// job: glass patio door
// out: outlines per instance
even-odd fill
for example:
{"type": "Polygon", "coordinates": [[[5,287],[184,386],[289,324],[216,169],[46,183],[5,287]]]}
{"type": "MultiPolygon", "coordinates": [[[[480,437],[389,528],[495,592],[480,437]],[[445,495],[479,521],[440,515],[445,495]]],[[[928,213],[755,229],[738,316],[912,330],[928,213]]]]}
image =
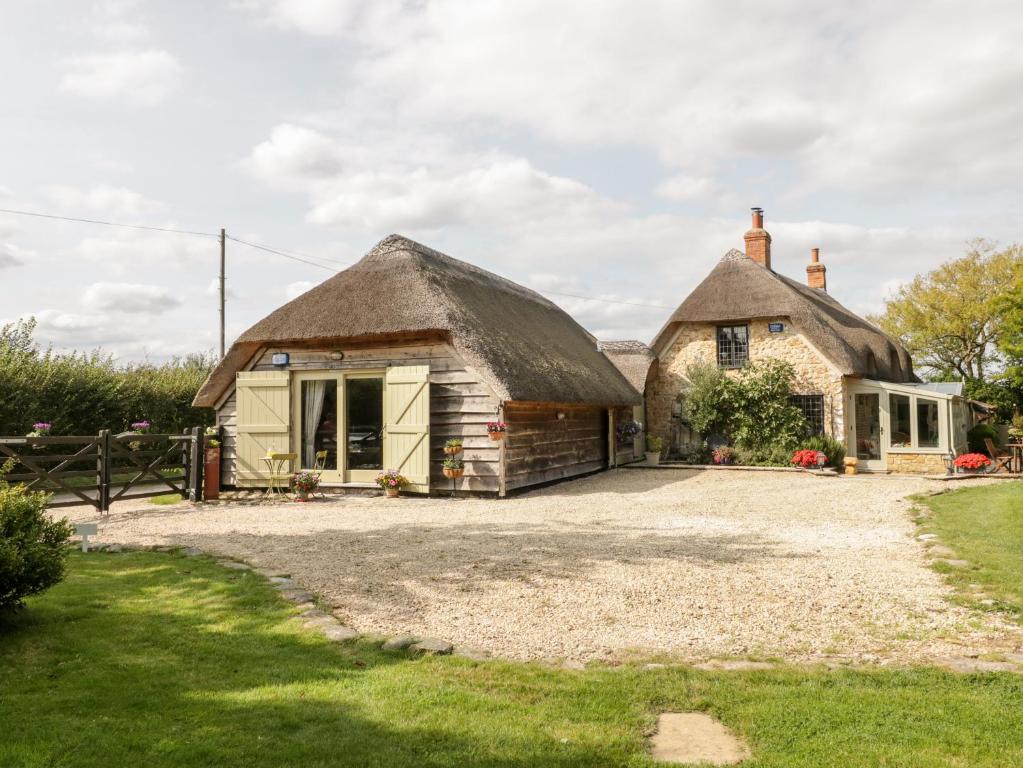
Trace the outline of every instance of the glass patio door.
{"type": "Polygon", "coordinates": [[[382,469],[384,424],[383,411],[383,375],[367,373],[345,374],[328,371],[295,373],[294,429],[300,468],[310,470],[316,469],[322,456],[322,483],[329,484],[348,482],[371,482],[382,469]]]}
{"type": "Polygon", "coordinates": [[[883,437],[884,430],[883,426],[881,402],[881,392],[856,392],[853,397],[853,454],[858,458],[860,468],[866,470],[886,470],[885,451],[883,437]]]}

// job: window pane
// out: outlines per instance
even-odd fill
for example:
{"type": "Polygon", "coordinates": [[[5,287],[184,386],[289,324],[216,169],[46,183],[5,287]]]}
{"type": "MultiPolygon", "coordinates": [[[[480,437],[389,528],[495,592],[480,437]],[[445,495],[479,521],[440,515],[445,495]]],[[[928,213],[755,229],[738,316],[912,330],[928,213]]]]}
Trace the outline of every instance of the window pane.
{"type": "Polygon", "coordinates": [[[939,447],[939,410],[937,401],[918,398],[916,406],[917,413],[918,447],[939,447]]]}
{"type": "Polygon", "coordinates": [[[347,379],[345,383],[346,401],[347,450],[347,470],[382,470],[383,394],[383,378],[347,379]]]}
{"type": "Polygon", "coordinates": [[[891,447],[911,447],[911,432],[910,397],[905,395],[889,394],[891,430],[890,441],[891,447]]]}
{"type": "Polygon", "coordinates": [[[813,435],[824,435],[824,395],[791,395],[791,403],[800,410],[807,422],[808,434],[813,435]]]}
{"type": "Polygon", "coordinates": [[[859,393],[855,395],[855,425],[857,458],[864,460],[879,460],[881,456],[880,447],[880,397],[876,394],[859,393]]]}
{"type": "Polygon", "coordinates": [[[717,350],[719,367],[739,367],[748,360],[748,326],[718,326],[717,331],[717,350]]]}
{"type": "Polygon", "coordinates": [[[316,453],[326,451],[327,455],[323,469],[333,470],[337,468],[337,381],[332,379],[302,381],[301,387],[301,398],[302,422],[300,426],[301,438],[301,467],[311,469],[318,467],[316,453]]]}

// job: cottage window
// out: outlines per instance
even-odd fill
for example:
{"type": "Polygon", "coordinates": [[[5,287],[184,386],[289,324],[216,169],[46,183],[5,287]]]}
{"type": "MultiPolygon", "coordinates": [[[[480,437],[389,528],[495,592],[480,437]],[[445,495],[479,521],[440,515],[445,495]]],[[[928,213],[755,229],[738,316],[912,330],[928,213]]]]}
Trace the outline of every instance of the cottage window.
{"type": "Polygon", "coordinates": [[[908,448],[912,446],[911,429],[911,409],[909,396],[897,394],[890,394],[890,414],[891,426],[890,445],[894,448],[908,448]]]}
{"type": "Polygon", "coordinates": [[[717,347],[718,365],[722,368],[735,368],[740,367],[749,360],[749,330],[747,325],[737,325],[733,326],[717,326],[717,347]]]}
{"type": "Polygon", "coordinates": [[[824,394],[810,394],[808,395],[791,395],[791,402],[803,415],[808,425],[808,435],[824,435],[824,394]]]}
{"type": "Polygon", "coordinates": [[[939,446],[939,409],[937,401],[921,398],[917,398],[916,402],[918,447],[935,448],[939,446]]]}

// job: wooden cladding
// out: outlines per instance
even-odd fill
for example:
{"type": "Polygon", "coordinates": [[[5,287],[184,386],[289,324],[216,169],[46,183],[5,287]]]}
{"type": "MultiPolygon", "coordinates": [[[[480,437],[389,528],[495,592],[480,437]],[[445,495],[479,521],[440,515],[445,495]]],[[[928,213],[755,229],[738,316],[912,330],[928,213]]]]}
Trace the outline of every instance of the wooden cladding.
{"type": "Polygon", "coordinates": [[[584,474],[606,468],[609,460],[607,410],[599,407],[577,407],[542,404],[507,403],[505,407],[504,416],[508,426],[505,449],[505,486],[509,490],[584,474]]]}

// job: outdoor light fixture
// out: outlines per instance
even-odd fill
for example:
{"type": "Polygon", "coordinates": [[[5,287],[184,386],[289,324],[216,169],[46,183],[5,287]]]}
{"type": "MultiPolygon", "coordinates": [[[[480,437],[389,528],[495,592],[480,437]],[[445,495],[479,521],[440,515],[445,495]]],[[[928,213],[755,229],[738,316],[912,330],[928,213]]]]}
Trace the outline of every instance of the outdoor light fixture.
{"type": "Polygon", "coordinates": [[[954,464],[955,456],[952,452],[943,456],[942,459],[947,475],[950,475],[954,474],[954,464]]]}
{"type": "Polygon", "coordinates": [[[824,467],[827,462],[827,457],[825,453],[819,450],[816,454],[815,459],[818,469],[822,471],[824,467]]]}
{"type": "Polygon", "coordinates": [[[557,419],[559,420],[563,420],[567,417],[566,416],[565,412],[557,412],[557,419]]]}
{"type": "Polygon", "coordinates": [[[339,350],[334,350],[329,353],[330,360],[340,361],[344,359],[345,355],[343,351],[339,350]]]}

